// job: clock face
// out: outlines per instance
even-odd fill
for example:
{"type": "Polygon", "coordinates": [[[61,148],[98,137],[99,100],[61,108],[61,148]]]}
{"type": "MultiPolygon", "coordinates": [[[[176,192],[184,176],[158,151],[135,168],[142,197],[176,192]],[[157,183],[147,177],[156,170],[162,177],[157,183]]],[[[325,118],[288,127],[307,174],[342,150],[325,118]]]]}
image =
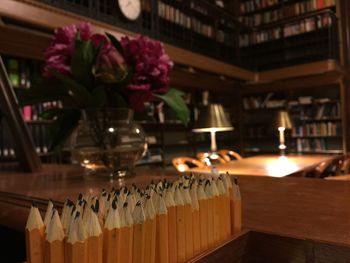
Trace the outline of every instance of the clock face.
{"type": "Polygon", "coordinates": [[[117,0],[120,10],[125,17],[130,20],[135,20],[140,16],[141,12],[141,0],[117,0]]]}

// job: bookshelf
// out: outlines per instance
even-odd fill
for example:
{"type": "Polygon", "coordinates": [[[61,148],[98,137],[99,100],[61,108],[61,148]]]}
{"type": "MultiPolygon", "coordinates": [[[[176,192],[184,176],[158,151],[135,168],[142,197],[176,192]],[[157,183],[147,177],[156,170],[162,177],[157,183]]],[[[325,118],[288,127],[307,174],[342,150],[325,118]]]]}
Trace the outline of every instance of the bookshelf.
{"type": "Polygon", "coordinates": [[[241,53],[241,60],[242,66],[259,71],[263,71],[290,66],[331,59],[338,61],[339,59],[338,20],[336,14],[330,8],[318,11],[304,14],[290,18],[284,19],[277,22],[251,28],[241,32],[239,39],[239,45],[241,53]]]}
{"type": "Polygon", "coordinates": [[[240,12],[239,21],[247,26],[254,27],[272,23],[284,19],[301,15],[307,13],[315,12],[316,11],[326,9],[330,9],[335,10],[336,4],[336,0],[270,0],[268,1],[264,0],[240,0],[240,12]]]}
{"type": "Polygon", "coordinates": [[[242,114],[243,118],[242,129],[244,131],[242,148],[247,155],[259,153],[278,153],[278,134],[273,128],[273,117],[280,109],[287,109],[293,121],[293,127],[291,131],[287,131],[286,136],[288,153],[306,154],[340,154],[344,152],[344,121],[342,113],[342,108],[341,87],[338,85],[328,85],[330,86],[272,91],[263,93],[259,92],[247,95],[243,95],[242,102],[242,114]]]}
{"type": "Polygon", "coordinates": [[[237,55],[239,24],[237,20],[222,7],[221,1],[192,0],[188,1],[170,0],[142,0],[142,12],[140,18],[132,22],[125,19],[118,11],[117,1],[112,0],[96,1],[60,0],[41,0],[40,2],[99,21],[139,34],[147,35],[173,45],[224,61],[230,64],[236,65],[238,60],[237,55]]]}
{"type": "MultiPolygon", "coordinates": [[[[51,101],[48,102],[31,106],[24,106],[21,110],[23,119],[27,125],[35,146],[35,150],[44,162],[56,162],[60,157],[49,151],[50,144],[49,131],[48,131],[51,121],[45,120],[39,116],[45,111],[52,108],[62,107],[62,101],[51,101]]],[[[16,57],[6,56],[4,60],[5,67],[7,68],[9,79],[16,93],[19,94],[22,89],[30,89],[33,81],[41,74],[42,61],[20,58],[16,57]]],[[[15,139],[9,131],[9,128],[5,120],[1,119],[0,122],[0,161],[16,161],[15,150],[15,139]]]]}

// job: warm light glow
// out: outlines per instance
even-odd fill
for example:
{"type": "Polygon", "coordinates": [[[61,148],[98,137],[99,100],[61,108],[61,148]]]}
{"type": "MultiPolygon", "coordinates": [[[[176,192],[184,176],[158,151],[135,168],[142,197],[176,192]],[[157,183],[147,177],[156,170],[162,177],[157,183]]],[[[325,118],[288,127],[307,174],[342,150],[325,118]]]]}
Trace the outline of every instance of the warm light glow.
{"type": "Polygon", "coordinates": [[[285,156],[281,156],[276,160],[272,160],[267,164],[267,168],[269,176],[278,177],[282,177],[286,174],[294,173],[298,168],[296,164],[290,160],[285,156]]]}
{"type": "Polygon", "coordinates": [[[116,130],[115,129],[111,127],[111,128],[108,129],[109,132],[112,133],[116,130]]]}
{"type": "Polygon", "coordinates": [[[197,128],[193,129],[193,132],[218,132],[231,131],[235,129],[232,127],[223,127],[219,128],[213,127],[211,128],[197,128]]]}
{"type": "Polygon", "coordinates": [[[279,149],[282,150],[281,153],[282,156],[284,154],[284,150],[286,149],[285,141],[284,130],[285,132],[285,127],[280,127],[278,128],[279,134],[279,149]]]}
{"type": "Polygon", "coordinates": [[[211,162],[209,158],[207,157],[205,158],[203,159],[205,160],[203,160],[207,166],[211,166],[211,162]]]}
{"type": "Polygon", "coordinates": [[[136,129],[136,133],[139,134],[140,132],[140,131],[137,127],[136,129]]]}
{"type": "Polygon", "coordinates": [[[219,155],[215,153],[211,153],[213,154],[210,154],[210,158],[215,160],[218,159],[219,159],[219,155]]]}
{"type": "Polygon", "coordinates": [[[90,162],[90,161],[86,159],[82,162],[85,164],[89,164],[90,162]]]}
{"type": "Polygon", "coordinates": [[[183,164],[180,164],[177,166],[179,171],[181,172],[185,172],[187,168],[187,166],[183,164]]]}

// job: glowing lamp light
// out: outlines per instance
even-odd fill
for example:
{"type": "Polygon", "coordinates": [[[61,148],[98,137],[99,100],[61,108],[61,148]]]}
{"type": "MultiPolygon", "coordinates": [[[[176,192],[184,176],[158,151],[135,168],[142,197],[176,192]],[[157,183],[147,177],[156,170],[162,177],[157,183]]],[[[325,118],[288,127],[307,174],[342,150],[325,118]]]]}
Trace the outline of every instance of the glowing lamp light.
{"type": "Polygon", "coordinates": [[[185,172],[187,169],[186,165],[184,164],[179,164],[177,168],[180,172],[185,172]]]}
{"type": "Polygon", "coordinates": [[[285,156],[281,156],[276,160],[271,160],[267,165],[267,169],[269,176],[276,177],[282,177],[287,173],[294,173],[298,168],[298,167],[295,163],[288,159],[289,158],[285,156]],[[280,172],[283,171],[283,173],[280,172]]]}
{"type": "Polygon", "coordinates": [[[277,112],[277,115],[275,119],[275,123],[274,125],[277,129],[279,132],[279,146],[280,154],[281,156],[285,155],[285,154],[287,147],[285,143],[285,136],[284,134],[286,129],[291,129],[293,126],[291,119],[287,111],[283,110],[277,112]]]}

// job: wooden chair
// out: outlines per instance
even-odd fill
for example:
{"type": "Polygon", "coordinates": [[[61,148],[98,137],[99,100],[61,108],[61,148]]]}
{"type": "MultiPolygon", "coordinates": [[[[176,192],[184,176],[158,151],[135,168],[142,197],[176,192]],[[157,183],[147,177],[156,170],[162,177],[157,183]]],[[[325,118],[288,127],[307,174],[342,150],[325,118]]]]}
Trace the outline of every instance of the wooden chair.
{"type": "Polygon", "coordinates": [[[343,162],[343,156],[342,156],[337,157],[337,158],[326,161],[325,161],[320,164],[312,171],[306,174],[306,178],[307,177],[324,178],[330,176],[336,176],[341,174],[341,170],[343,162]]]}
{"type": "Polygon", "coordinates": [[[205,152],[201,152],[199,153],[198,153],[196,157],[198,158],[203,165],[208,166],[215,165],[227,162],[218,154],[213,154],[215,155],[205,152]]]}
{"type": "Polygon", "coordinates": [[[348,156],[344,158],[341,169],[341,174],[350,174],[350,157],[348,156]]]}
{"type": "Polygon", "coordinates": [[[188,171],[195,167],[204,167],[204,164],[198,160],[190,157],[179,157],[173,159],[172,162],[173,165],[177,171],[182,172],[188,171]]]}
{"type": "Polygon", "coordinates": [[[219,150],[218,153],[224,160],[228,162],[234,160],[240,160],[244,158],[241,155],[234,151],[230,150],[219,150]]]}

